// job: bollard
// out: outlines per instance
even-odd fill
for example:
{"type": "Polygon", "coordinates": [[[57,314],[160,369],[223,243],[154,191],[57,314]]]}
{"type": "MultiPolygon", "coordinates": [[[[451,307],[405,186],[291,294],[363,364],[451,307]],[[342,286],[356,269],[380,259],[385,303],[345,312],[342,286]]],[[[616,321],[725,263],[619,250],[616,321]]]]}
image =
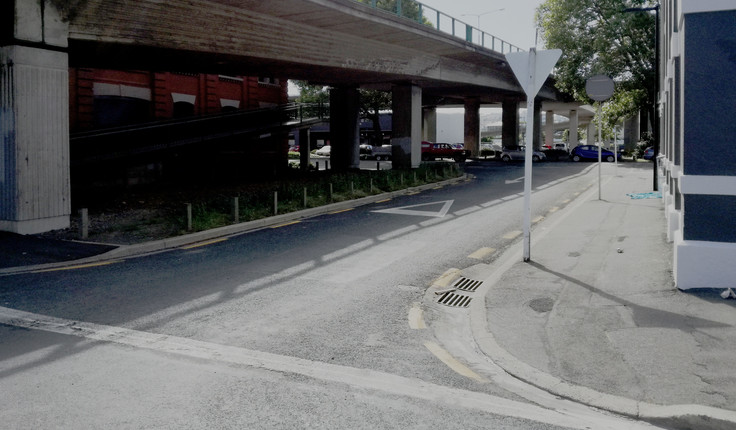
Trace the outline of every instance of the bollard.
{"type": "Polygon", "coordinates": [[[319,161],[315,161],[316,169],[318,171],[320,170],[319,165],[319,161]]]}
{"type": "Polygon", "coordinates": [[[379,171],[380,171],[380,161],[377,161],[376,164],[376,170],[379,171]]]}
{"type": "Polygon", "coordinates": [[[370,194],[374,193],[373,192],[373,178],[370,178],[370,194]]]}
{"type": "Polygon", "coordinates": [[[232,214],[233,222],[237,224],[238,222],[239,224],[239,198],[237,197],[233,197],[232,206],[232,214]]]}
{"type": "Polygon", "coordinates": [[[278,192],[276,191],[274,191],[273,200],[273,205],[274,215],[277,215],[278,213],[278,192]]]}
{"type": "Polygon", "coordinates": [[[303,190],[303,207],[306,208],[307,208],[307,187],[304,187],[303,190]]]}
{"type": "Polygon", "coordinates": [[[354,198],[355,194],[354,187],[354,183],[355,182],[351,181],[350,186],[351,194],[351,198],[354,198]]]}
{"type": "Polygon", "coordinates": [[[403,174],[404,173],[400,174],[400,185],[403,189],[404,185],[404,178],[403,174]]]}
{"type": "Polygon", "coordinates": [[[329,183],[329,201],[332,202],[333,200],[333,184],[331,183],[329,183]]]}
{"type": "Polygon", "coordinates": [[[191,203],[185,203],[186,207],[187,223],[187,231],[191,231],[192,229],[192,207],[191,203]]]}
{"type": "Polygon", "coordinates": [[[83,207],[80,211],[81,223],[81,227],[80,225],[81,230],[80,232],[82,240],[83,239],[88,239],[89,225],[88,209],[83,207]]]}
{"type": "Polygon", "coordinates": [[[413,173],[413,183],[416,184],[417,182],[417,175],[415,170],[413,173]]]}

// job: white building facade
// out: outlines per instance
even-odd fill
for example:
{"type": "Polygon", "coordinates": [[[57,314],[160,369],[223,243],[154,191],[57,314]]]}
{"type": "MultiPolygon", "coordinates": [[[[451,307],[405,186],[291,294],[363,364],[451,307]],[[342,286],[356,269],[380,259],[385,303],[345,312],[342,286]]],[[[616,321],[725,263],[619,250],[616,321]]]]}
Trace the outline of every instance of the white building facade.
{"type": "Polygon", "coordinates": [[[667,222],[668,239],[674,243],[673,269],[678,289],[736,287],[736,0],[663,0],[660,12],[660,92],[659,109],[661,120],[659,169],[667,222]]]}

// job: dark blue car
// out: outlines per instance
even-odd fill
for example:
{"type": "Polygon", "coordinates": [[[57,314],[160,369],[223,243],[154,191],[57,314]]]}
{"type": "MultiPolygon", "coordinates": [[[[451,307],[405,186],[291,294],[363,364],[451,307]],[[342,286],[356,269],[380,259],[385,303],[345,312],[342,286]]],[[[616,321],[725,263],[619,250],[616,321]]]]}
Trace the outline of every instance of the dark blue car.
{"type": "MultiPolygon", "coordinates": [[[[572,150],[570,154],[570,158],[574,161],[580,161],[584,159],[598,160],[598,146],[594,145],[581,145],[576,147],[572,150]]],[[[615,154],[609,150],[603,149],[601,151],[601,156],[602,160],[609,162],[615,162],[615,154]]]]}
{"type": "Polygon", "coordinates": [[[647,147],[643,154],[643,158],[646,160],[652,160],[654,157],[655,159],[653,147],[647,147]]]}

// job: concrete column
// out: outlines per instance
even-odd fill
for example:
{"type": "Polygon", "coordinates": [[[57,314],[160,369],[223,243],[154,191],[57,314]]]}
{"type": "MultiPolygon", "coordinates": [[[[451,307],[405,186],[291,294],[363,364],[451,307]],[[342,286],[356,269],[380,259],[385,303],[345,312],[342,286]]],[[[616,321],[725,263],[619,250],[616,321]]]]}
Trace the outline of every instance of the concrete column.
{"type": "Polygon", "coordinates": [[[480,155],[480,100],[476,97],[465,98],[464,109],[464,143],[465,149],[470,150],[472,158],[480,155]]]}
{"type": "Polygon", "coordinates": [[[577,110],[570,110],[569,117],[569,149],[571,149],[578,145],[579,138],[578,135],[578,129],[579,123],[577,110]]]}
{"type": "Polygon", "coordinates": [[[422,136],[422,140],[425,141],[436,142],[437,138],[437,110],[435,106],[430,107],[425,107],[423,110],[423,119],[422,136]]]}
{"type": "Polygon", "coordinates": [[[308,127],[303,129],[299,129],[297,134],[298,138],[297,141],[299,146],[300,160],[300,170],[305,171],[309,170],[309,161],[311,146],[311,141],[308,127]]]}
{"type": "Polygon", "coordinates": [[[640,133],[639,120],[638,114],[630,118],[629,118],[624,121],[624,147],[628,150],[634,150],[639,140],[640,133]]]}
{"type": "Polygon", "coordinates": [[[519,100],[504,100],[502,103],[502,147],[516,148],[519,144],[519,100]]]}
{"type": "Polygon", "coordinates": [[[552,148],[554,140],[554,130],[555,132],[554,123],[554,111],[546,111],[545,121],[544,142],[545,144],[552,148]]]}
{"type": "Polygon", "coordinates": [[[393,87],[392,92],[392,137],[391,141],[392,147],[392,160],[394,168],[418,168],[421,162],[422,110],[421,105],[421,88],[413,85],[400,85],[393,87]]]}
{"type": "Polygon", "coordinates": [[[330,161],[332,170],[342,171],[353,169],[359,169],[360,165],[359,154],[359,93],[357,88],[348,87],[330,88],[330,130],[331,152],[330,161]]]}
{"type": "Polygon", "coordinates": [[[534,106],[534,124],[533,131],[534,129],[533,140],[533,149],[538,151],[541,147],[541,102],[535,101],[534,106]]]}
{"type": "Polygon", "coordinates": [[[591,119],[591,120],[587,125],[586,134],[587,132],[586,143],[589,145],[594,145],[597,138],[596,129],[595,119],[591,119]]]}
{"type": "Polygon", "coordinates": [[[55,6],[56,2],[35,0],[17,0],[1,10],[15,14],[14,19],[4,20],[14,27],[4,35],[13,34],[7,40],[0,35],[0,100],[0,229],[23,234],[33,234],[68,227],[71,210],[69,140],[69,84],[67,44],[68,28],[55,6]]]}

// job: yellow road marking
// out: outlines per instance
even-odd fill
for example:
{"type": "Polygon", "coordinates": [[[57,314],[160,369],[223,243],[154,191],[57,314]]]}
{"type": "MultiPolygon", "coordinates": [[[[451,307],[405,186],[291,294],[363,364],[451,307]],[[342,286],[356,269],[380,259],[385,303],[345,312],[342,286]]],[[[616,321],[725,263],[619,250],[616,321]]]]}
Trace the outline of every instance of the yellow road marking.
{"type": "Polygon", "coordinates": [[[184,249],[186,250],[200,247],[209,245],[227,240],[227,238],[217,238],[219,239],[214,239],[209,241],[201,242],[193,244],[180,247],[180,249],[184,249]]]}
{"type": "Polygon", "coordinates": [[[87,268],[102,266],[123,262],[125,260],[111,260],[113,261],[108,261],[92,263],[76,265],[56,268],[52,268],[33,271],[32,273],[40,273],[58,271],[69,270],[73,270],[87,268]]]}
{"type": "Polygon", "coordinates": [[[551,208],[550,208],[548,212],[549,213],[553,213],[557,212],[560,208],[556,206],[551,208]]]}
{"type": "Polygon", "coordinates": [[[328,214],[337,214],[353,210],[355,208],[349,208],[347,209],[346,209],[335,211],[328,214]]]}
{"type": "Polygon", "coordinates": [[[293,221],[277,225],[269,227],[272,228],[274,228],[273,229],[287,226],[299,223],[302,221],[296,220],[294,221],[293,221]]]}
{"type": "Polygon", "coordinates": [[[477,259],[481,260],[492,254],[497,250],[493,248],[484,247],[477,250],[468,256],[470,258],[477,259]]]}
{"type": "Polygon", "coordinates": [[[543,216],[536,216],[531,222],[534,224],[541,222],[545,217],[543,216]]]}
{"type": "Polygon", "coordinates": [[[487,380],[476,373],[453,357],[445,350],[437,344],[432,342],[425,342],[424,344],[427,349],[434,355],[454,371],[463,376],[482,382],[487,382],[487,380]]]}
{"type": "Polygon", "coordinates": [[[388,202],[392,200],[391,198],[387,198],[389,199],[380,200],[375,203],[383,203],[388,202]]]}
{"type": "Polygon", "coordinates": [[[512,231],[507,233],[503,236],[504,239],[511,240],[517,238],[518,236],[522,234],[522,232],[517,230],[516,231],[512,231]]]}
{"type": "Polygon", "coordinates": [[[434,286],[442,287],[446,287],[460,274],[460,270],[455,268],[451,268],[445,272],[433,282],[434,286]]]}
{"type": "Polygon", "coordinates": [[[411,329],[425,329],[426,325],[423,318],[423,312],[417,303],[414,303],[408,314],[409,325],[411,329]]]}

